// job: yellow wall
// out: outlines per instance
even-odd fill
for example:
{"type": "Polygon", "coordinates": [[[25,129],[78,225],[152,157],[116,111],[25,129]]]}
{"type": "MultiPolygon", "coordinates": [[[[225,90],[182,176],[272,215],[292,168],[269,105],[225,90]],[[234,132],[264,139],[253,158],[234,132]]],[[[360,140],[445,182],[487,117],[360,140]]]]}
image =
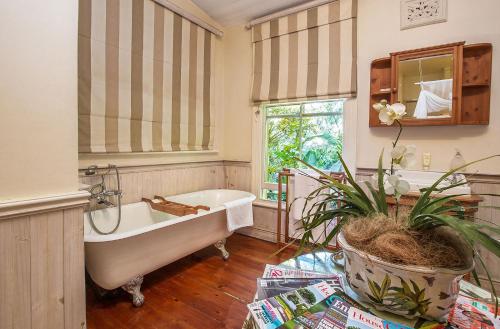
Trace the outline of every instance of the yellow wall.
{"type": "Polygon", "coordinates": [[[77,21],[78,1],[54,0],[49,3],[42,1],[0,1],[0,8],[0,138],[0,200],[74,191],[77,189],[77,59],[77,21]]]}
{"type": "MultiPolygon", "coordinates": [[[[404,144],[413,144],[417,146],[419,160],[414,169],[421,169],[421,152],[430,152],[432,156],[431,170],[447,170],[456,147],[460,149],[466,160],[471,161],[495,153],[500,153],[500,114],[497,110],[500,106],[500,65],[498,48],[500,48],[500,21],[496,15],[500,10],[500,0],[458,0],[448,1],[448,22],[420,27],[401,31],[399,27],[399,1],[389,0],[360,0],[358,8],[358,113],[357,138],[357,166],[363,168],[373,168],[376,164],[376,159],[382,148],[389,149],[391,140],[397,132],[395,128],[368,128],[369,84],[370,64],[373,59],[388,56],[389,52],[435,45],[463,40],[468,43],[489,42],[493,43],[493,61],[490,126],[419,127],[406,128],[400,141],[404,144]]],[[[482,173],[500,174],[500,160],[491,160],[477,167],[482,173]]]]}
{"type": "Polygon", "coordinates": [[[224,154],[225,160],[229,160],[250,161],[252,153],[252,120],[254,116],[251,106],[250,96],[252,77],[252,54],[251,33],[243,26],[238,26],[225,29],[224,41],[225,59],[224,65],[225,67],[225,86],[224,109],[225,114],[224,141],[224,154]]]}

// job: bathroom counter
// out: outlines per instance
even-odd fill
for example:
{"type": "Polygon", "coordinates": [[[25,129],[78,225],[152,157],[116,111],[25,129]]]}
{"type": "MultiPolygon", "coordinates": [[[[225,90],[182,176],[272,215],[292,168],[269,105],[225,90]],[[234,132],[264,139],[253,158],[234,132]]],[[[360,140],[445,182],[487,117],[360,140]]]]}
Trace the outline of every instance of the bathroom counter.
{"type": "MultiPolygon", "coordinates": [[[[477,207],[475,208],[469,208],[464,212],[468,216],[472,216],[478,210],[477,208],[478,204],[484,200],[481,196],[472,194],[468,195],[459,196],[455,197],[450,200],[450,204],[452,201],[456,201],[464,206],[469,207],[477,207]]],[[[409,193],[401,197],[398,204],[405,206],[414,206],[420,195],[420,192],[409,192],[409,193]]],[[[393,196],[388,196],[386,200],[387,200],[388,204],[392,205],[396,205],[396,200],[393,196]]],[[[437,194],[432,196],[434,197],[443,196],[437,194]]]]}

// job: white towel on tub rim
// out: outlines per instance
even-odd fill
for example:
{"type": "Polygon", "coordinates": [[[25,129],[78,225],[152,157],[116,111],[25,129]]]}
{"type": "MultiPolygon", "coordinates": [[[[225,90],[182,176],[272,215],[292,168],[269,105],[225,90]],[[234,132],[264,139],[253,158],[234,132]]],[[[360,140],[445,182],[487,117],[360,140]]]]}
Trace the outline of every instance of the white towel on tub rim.
{"type": "Polygon", "coordinates": [[[232,232],[237,229],[249,226],[253,226],[253,217],[252,198],[243,198],[237,200],[225,202],[224,205],[226,209],[227,223],[227,227],[228,231],[232,232]]]}

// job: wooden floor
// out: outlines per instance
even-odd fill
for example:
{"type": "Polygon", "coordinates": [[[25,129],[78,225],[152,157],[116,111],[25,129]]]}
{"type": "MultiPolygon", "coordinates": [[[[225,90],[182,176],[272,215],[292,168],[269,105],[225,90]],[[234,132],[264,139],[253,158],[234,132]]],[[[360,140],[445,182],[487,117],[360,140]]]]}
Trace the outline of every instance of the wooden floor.
{"type": "Polygon", "coordinates": [[[228,261],[223,261],[218,250],[213,247],[204,249],[145,276],[142,291],[145,297],[145,304],[139,308],[133,307],[127,294],[119,290],[114,296],[99,299],[91,288],[87,288],[87,323],[89,329],[124,328],[190,328],[203,329],[236,328],[240,329],[247,313],[246,305],[253,299],[256,287],[256,278],[261,276],[266,263],[277,264],[293,256],[293,252],[287,251],[278,256],[271,256],[276,250],[276,245],[271,243],[237,234],[233,234],[228,240],[226,246],[231,255],[228,261]]]}

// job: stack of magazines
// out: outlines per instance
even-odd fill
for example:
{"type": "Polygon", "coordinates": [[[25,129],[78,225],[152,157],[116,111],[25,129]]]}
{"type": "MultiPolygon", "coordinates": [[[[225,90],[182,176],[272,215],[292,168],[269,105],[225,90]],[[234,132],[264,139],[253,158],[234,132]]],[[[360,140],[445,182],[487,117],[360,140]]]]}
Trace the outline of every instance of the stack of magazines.
{"type": "Polygon", "coordinates": [[[456,303],[449,314],[447,323],[440,323],[419,318],[413,319],[407,319],[390,313],[379,311],[367,303],[359,303],[345,293],[344,277],[340,274],[327,274],[288,268],[279,266],[267,265],[262,278],[257,279],[257,292],[254,302],[247,305],[250,311],[249,316],[243,325],[243,329],[350,329],[354,328],[365,329],[373,328],[382,329],[404,329],[409,328],[432,329],[493,329],[500,328],[500,317],[495,317],[494,311],[495,306],[490,293],[464,280],[460,281],[460,293],[456,303]]]}
{"type": "Polygon", "coordinates": [[[256,300],[248,306],[251,316],[244,325],[244,329],[273,329],[277,328],[298,329],[319,329],[373,328],[381,329],[388,328],[406,329],[410,327],[386,321],[370,313],[367,309],[344,293],[344,284],[343,277],[339,274],[329,274],[293,269],[270,265],[266,265],[265,271],[262,278],[257,279],[257,291],[256,300]]]}

